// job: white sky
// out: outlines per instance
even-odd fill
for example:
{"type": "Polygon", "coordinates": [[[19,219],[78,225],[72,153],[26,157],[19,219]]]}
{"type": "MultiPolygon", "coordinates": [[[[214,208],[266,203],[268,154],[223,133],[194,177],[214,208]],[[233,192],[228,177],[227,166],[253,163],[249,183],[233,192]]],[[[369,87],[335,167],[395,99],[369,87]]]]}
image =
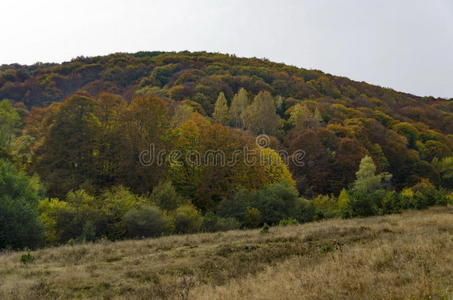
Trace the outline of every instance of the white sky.
{"type": "Polygon", "coordinates": [[[266,0],[126,0],[71,0],[0,0],[0,25],[1,31],[0,64],[13,63],[31,64],[37,62],[62,62],[81,55],[87,56],[102,55],[114,52],[134,52],[144,50],[163,50],[167,51],[198,50],[236,54],[247,57],[265,57],[272,60],[302,67],[315,69],[424,96],[429,95],[453,98],[453,0],[447,0],[266,0]]]}

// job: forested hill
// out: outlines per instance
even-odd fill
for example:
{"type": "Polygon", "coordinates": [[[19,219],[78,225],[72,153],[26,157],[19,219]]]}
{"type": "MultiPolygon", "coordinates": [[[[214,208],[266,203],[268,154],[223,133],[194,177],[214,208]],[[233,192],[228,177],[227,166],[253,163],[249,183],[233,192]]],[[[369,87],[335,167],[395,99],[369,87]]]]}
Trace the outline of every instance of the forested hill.
{"type": "Polygon", "coordinates": [[[347,104],[358,107],[362,106],[367,107],[385,104],[392,108],[397,108],[399,113],[410,117],[421,113],[421,118],[429,119],[438,113],[434,110],[421,111],[416,108],[426,108],[425,104],[444,111],[453,112],[453,104],[442,99],[430,97],[420,97],[360,82],[353,81],[343,77],[334,76],[315,70],[308,70],[256,58],[240,58],[233,55],[201,52],[139,52],[134,54],[118,53],[106,56],[88,57],[79,57],[61,64],[39,63],[30,66],[14,64],[0,66],[0,97],[22,102],[28,107],[47,105],[55,101],[60,101],[77,90],[84,89],[95,95],[101,92],[111,92],[122,95],[129,99],[136,93],[142,94],[150,90],[176,100],[191,99],[202,104],[207,112],[212,112],[213,106],[219,92],[224,92],[228,99],[242,87],[254,94],[266,90],[276,95],[298,99],[314,99],[322,97],[329,97],[333,99],[354,100],[347,104]],[[374,100],[370,102],[362,97],[377,98],[383,103],[378,103],[374,100]]]}
{"type": "Polygon", "coordinates": [[[71,240],[95,240],[102,237],[114,239],[239,228],[254,228],[268,224],[304,222],[337,216],[350,217],[399,212],[403,209],[418,209],[453,201],[453,102],[441,99],[422,98],[316,71],[302,69],[259,59],[247,59],[223,54],[142,52],[87,58],[78,58],[63,64],[10,65],[0,67],[0,248],[19,248],[64,243],[71,240]]]}
{"type": "MultiPolygon", "coordinates": [[[[189,99],[199,104],[210,117],[214,110],[214,103],[222,91],[229,103],[240,88],[244,88],[251,96],[267,90],[274,96],[283,97],[283,103],[279,110],[280,116],[288,115],[288,110],[298,102],[309,100],[320,108],[334,104],[337,111],[355,113],[349,109],[355,109],[383,122],[387,118],[414,123],[424,123],[426,128],[433,129],[445,134],[453,134],[453,102],[445,99],[429,97],[420,97],[365,83],[354,81],[344,77],[333,76],[316,70],[309,70],[256,58],[241,58],[231,55],[202,52],[167,52],[153,51],[130,54],[122,53],[93,57],[79,57],[61,64],[39,63],[30,66],[15,64],[0,66],[0,98],[23,103],[27,108],[47,106],[53,102],[57,102],[80,90],[84,90],[95,97],[104,92],[120,95],[128,101],[137,96],[152,94],[177,101],[189,99]]],[[[325,111],[322,118],[327,122],[341,121],[345,117],[325,111]]]]}
{"type": "MultiPolygon", "coordinates": [[[[306,162],[317,166],[316,170],[312,168],[307,176],[308,166],[291,170],[302,193],[312,189],[316,193],[338,192],[353,180],[360,160],[364,155],[371,155],[377,165],[378,170],[392,172],[394,186],[401,187],[425,177],[438,184],[442,180],[432,164],[433,159],[441,159],[452,155],[453,143],[453,101],[412,95],[311,70],[304,69],[255,58],[240,58],[230,55],[201,52],[140,52],[133,54],[118,53],[106,56],[90,57],[80,57],[61,64],[7,65],[0,66],[0,99],[9,99],[17,103],[23,103],[26,109],[37,107],[45,107],[54,102],[63,100],[83,89],[88,96],[95,98],[106,92],[119,95],[128,103],[137,97],[154,95],[174,108],[177,103],[186,104],[193,110],[224,125],[244,129],[253,134],[265,133],[278,138],[272,147],[292,151],[303,149],[306,153],[306,162]],[[266,110],[266,96],[272,97],[276,105],[275,111],[266,110]],[[259,94],[265,96],[253,101],[254,97],[259,94]],[[247,114],[244,107],[250,104],[250,108],[247,114]],[[252,102],[258,107],[253,113],[252,102]]],[[[31,114],[26,122],[29,127],[36,127],[36,121],[46,114],[38,111],[31,114]]],[[[41,131],[35,139],[43,138],[47,135],[41,131]]],[[[26,128],[25,132],[29,134],[34,131],[26,128]]]]}

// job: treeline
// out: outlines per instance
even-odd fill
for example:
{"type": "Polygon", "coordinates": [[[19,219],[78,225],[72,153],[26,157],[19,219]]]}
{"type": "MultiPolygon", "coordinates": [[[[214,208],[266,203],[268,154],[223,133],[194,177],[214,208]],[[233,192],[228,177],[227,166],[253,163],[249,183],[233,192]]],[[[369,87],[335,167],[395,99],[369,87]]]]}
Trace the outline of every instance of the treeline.
{"type": "Polygon", "coordinates": [[[186,99],[190,99],[200,104],[208,114],[212,114],[217,96],[222,91],[229,100],[241,87],[255,95],[262,91],[267,91],[274,95],[279,95],[285,98],[291,97],[297,99],[315,99],[326,97],[349,107],[363,107],[376,108],[397,119],[426,123],[431,127],[450,134],[453,134],[453,102],[429,97],[422,98],[388,89],[327,74],[314,70],[308,70],[255,58],[241,58],[231,55],[201,52],[140,52],[133,54],[119,53],[106,56],[90,57],[80,57],[61,64],[44,64],[40,63],[30,66],[25,66],[16,64],[0,66],[0,99],[8,99],[24,103],[27,107],[46,106],[56,101],[60,101],[82,89],[87,91],[93,96],[97,96],[104,91],[121,95],[129,101],[137,95],[151,93],[178,101],[186,99]]]}
{"type": "Polygon", "coordinates": [[[424,99],[332,76],[256,59],[244,59],[218,54],[194,53],[139,53],[134,55],[122,54],[92,58],[79,58],[61,65],[7,66],[0,67],[0,96],[12,99],[0,101],[0,248],[8,247],[19,248],[103,238],[114,239],[254,227],[309,221],[332,217],[355,217],[398,212],[405,208],[417,209],[451,202],[453,185],[453,115],[450,101],[438,99],[424,99]]]}

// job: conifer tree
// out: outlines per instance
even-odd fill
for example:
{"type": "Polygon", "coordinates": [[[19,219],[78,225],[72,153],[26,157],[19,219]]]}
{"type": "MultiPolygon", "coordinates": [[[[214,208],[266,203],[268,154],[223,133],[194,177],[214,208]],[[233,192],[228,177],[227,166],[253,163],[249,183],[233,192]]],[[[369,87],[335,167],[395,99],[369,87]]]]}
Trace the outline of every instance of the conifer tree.
{"type": "Polygon", "coordinates": [[[237,94],[235,94],[234,98],[233,98],[229,112],[231,117],[230,124],[231,126],[242,129],[244,127],[244,123],[241,116],[244,111],[245,111],[249,104],[249,100],[247,91],[243,88],[241,88],[237,94]]]}
{"type": "Polygon", "coordinates": [[[266,91],[262,91],[255,97],[252,104],[244,111],[242,115],[244,122],[244,127],[249,130],[256,134],[267,134],[274,135],[276,134],[281,121],[279,116],[277,115],[273,97],[270,93],[266,91]]]}
{"type": "Polygon", "coordinates": [[[338,197],[337,204],[340,216],[343,217],[348,217],[350,213],[349,210],[350,210],[349,201],[350,201],[348,193],[346,190],[347,189],[342,189],[338,197]]]}
{"type": "Polygon", "coordinates": [[[384,180],[388,180],[391,178],[391,174],[383,173],[376,175],[376,167],[371,157],[365,156],[360,163],[359,169],[356,173],[356,180],[354,183],[354,189],[358,191],[366,192],[371,193],[384,187],[384,180]]]}
{"type": "Polygon", "coordinates": [[[223,92],[220,92],[218,97],[216,101],[213,116],[214,120],[219,123],[226,125],[228,123],[229,117],[229,112],[226,98],[223,92]]]}
{"type": "Polygon", "coordinates": [[[317,106],[314,112],[313,117],[313,118],[320,123],[324,122],[323,121],[322,115],[321,114],[317,106]]]}

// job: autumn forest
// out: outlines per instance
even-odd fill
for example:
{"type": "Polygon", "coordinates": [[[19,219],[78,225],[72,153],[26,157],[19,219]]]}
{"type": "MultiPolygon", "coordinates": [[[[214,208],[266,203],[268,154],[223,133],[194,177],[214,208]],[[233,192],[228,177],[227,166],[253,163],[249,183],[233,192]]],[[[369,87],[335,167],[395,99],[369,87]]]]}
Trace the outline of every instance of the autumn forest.
{"type": "Polygon", "coordinates": [[[453,202],[453,100],[428,97],[420,97],[312,70],[303,69],[262,59],[203,52],[140,52],[132,54],[121,53],[95,57],[79,57],[62,64],[0,65],[0,248],[21,249],[63,244],[70,242],[150,237],[172,234],[220,231],[307,222],[336,217],[347,218],[399,213],[407,209],[419,209],[453,202]],[[232,163],[213,163],[202,156],[194,165],[192,154],[205,154],[210,151],[223,154],[224,158],[241,157],[232,163]],[[247,160],[236,153],[245,149],[250,153],[247,160]],[[165,153],[160,164],[155,158],[156,153],[165,153]],[[144,154],[148,155],[149,164],[143,162],[144,154]],[[167,155],[176,149],[178,156],[167,155]]]}

